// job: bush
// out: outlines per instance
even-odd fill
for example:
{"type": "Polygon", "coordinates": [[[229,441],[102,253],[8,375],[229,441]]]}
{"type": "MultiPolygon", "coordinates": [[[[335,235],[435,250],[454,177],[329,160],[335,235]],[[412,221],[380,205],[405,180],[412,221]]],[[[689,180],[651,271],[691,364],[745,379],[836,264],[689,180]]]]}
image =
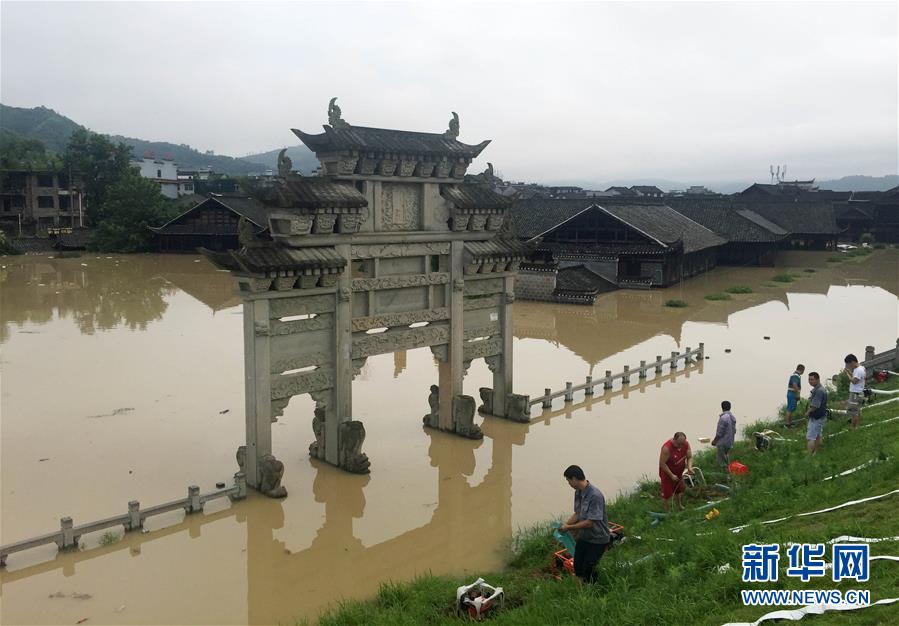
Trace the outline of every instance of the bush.
{"type": "Polygon", "coordinates": [[[873,234],[869,232],[860,235],[859,242],[863,244],[867,243],[868,244],[872,244],[875,242],[875,238],[873,234]]]}
{"type": "Polygon", "coordinates": [[[670,299],[665,302],[664,306],[674,308],[683,308],[688,306],[688,303],[682,300],[678,299],[670,299]]]}
{"type": "Polygon", "coordinates": [[[725,289],[724,292],[732,294],[746,294],[753,293],[752,287],[746,286],[733,286],[725,289]]]}
{"type": "Polygon", "coordinates": [[[776,282],[786,283],[793,282],[794,280],[793,276],[788,273],[783,273],[773,276],[772,280],[776,282]]]}
{"type": "Polygon", "coordinates": [[[107,531],[100,537],[99,544],[103,546],[111,545],[116,543],[122,539],[120,535],[116,533],[111,531],[107,531]]]}
{"type": "Polygon", "coordinates": [[[705,299],[711,301],[719,301],[730,300],[732,299],[730,295],[726,293],[715,293],[711,294],[705,295],[705,299]]]}
{"type": "Polygon", "coordinates": [[[874,249],[879,249],[877,250],[884,249],[887,247],[886,244],[882,243],[875,243],[873,246],[874,249]]]}
{"type": "Polygon", "coordinates": [[[874,251],[869,248],[855,248],[857,249],[849,250],[846,254],[850,257],[855,257],[866,256],[872,253],[874,251]]]}
{"type": "Polygon", "coordinates": [[[0,254],[5,255],[16,255],[21,254],[21,251],[14,247],[8,240],[4,231],[0,231],[0,254]]]}

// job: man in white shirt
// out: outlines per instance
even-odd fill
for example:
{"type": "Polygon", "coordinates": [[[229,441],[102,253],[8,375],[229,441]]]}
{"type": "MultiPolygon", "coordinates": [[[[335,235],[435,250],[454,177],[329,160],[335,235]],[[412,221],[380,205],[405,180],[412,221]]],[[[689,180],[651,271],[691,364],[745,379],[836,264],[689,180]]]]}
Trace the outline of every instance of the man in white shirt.
{"type": "Polygon", "coordinates": [[[866,374],[866,370],[863,366],[859,364],[857,357],[853,354],[848,354],[844,360],[845,366],[844,371],[849,379],[849,398],[847,404],[847,412],[853,429],[858,427],[860,420],[861,408],[865,401],[864,393],[866,374]]]}

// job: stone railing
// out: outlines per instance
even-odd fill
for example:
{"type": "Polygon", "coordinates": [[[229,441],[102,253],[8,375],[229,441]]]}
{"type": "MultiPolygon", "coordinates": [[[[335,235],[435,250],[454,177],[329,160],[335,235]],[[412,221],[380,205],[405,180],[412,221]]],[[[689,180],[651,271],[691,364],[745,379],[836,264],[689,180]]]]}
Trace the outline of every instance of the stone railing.
{"type": "Polygon", "coordinates": [[[202,495],[198,486],[193,485],[188,488],[188,497],[142,509],[138,501],[129,501],[127,513],[93,522],[75,526],[71,517],[61,517],[59,530],[36,537],[0,546],[0,567],[5,566],[8,555],[17,552],[48,544],[55,543],[60,550],[77,548],[82,535],[107,529],[122,526],[126,532],[141,529],[146,518],[182,509],[188,514],[201,512],[206,502],[227,496],[234,501],[245,498],[247,493],[246,478],[242,471],[234,475],[234,484],[202,495]]]}
{"type": "Polygon", "coordinates": [[[866,346],[864,360],[861,364],[866,368],[883,367],[889,368],[899,364],[899,339],[897,339],[896,346],[892,349],[879,353],[875,354],[875,350],[874,346],[866,346]]]}
{"type": "Polygon", "coordinates": [[[572,382],[566,382],[564,390],[554,391],[547,387],[543,395],[531,398],[529,406],[540,405],[545,409],[551,408],[553,399],[563,397],[566,403],[574,401],[574,392],[583,391],[586,396],[593,395],[595,387],[602,385],[604,390],[611,390],[615,380],[621,379],[623,385],[629,385],[631,377],[636,373],[640,380],[646,379],[648,371],[652,369],[659,376],[663,370],[663,366],[668,365],[671,371],[676,371],[678,362],[682,359],[686,365],[704,358],[704,343],[700,343],[698,348],[693,350],[688,346],[683,354],[673,351],[667,360],[658,355],[654,362],[640,361],[640,365],[635,368],[624,366],[623,371],[613,375],[610,369],[603,378],[595,380],[589,375],[584,383],[575,386],[572,382]]]}

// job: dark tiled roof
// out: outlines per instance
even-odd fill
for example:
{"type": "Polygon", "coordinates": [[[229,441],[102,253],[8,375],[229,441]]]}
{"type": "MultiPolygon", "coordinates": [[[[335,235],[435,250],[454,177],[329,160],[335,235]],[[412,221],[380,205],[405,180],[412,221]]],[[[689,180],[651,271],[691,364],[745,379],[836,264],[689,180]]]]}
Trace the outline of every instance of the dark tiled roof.
{"type": "Polygon", "coordinates": [[[594,295],[600,291],[608,291],[616,288],[616,285],[596,274],[582,265],[559,269],[557,276],[556,287],[556,292],[576,292],[594,295]]]}
{"type": "Polygon", "coordinates": [[[644,243],[604,243],[587,246],[580,246],[568,243],[542,242],[537,245],[537,249],[551,251],[556,258],[573,257],[584,259],[590,258],[613,257],[632,255],[655,255],[666,254],[677,250],[681,247],[675,243],[668,246],[660,244],[644,243]]]}
{"type": "Polygon", "coordinates": [[[367,205],[367,200],[358,190],[348,184],[337,183],[325,178],[313,177],[288,177],[278,191],[281,206],[306,209],[323,208],[359,208],[367,205]]]}
{"type": "MultiPolygon", "coordinates": [[[[665,204],[635,203],[631,201],[619,203],[609,198],[598,198],[567,200],[534,199],[516,200],[509,209],[515,235],[524,239],[530,239],[544,234],[554,229],[588,209],[595,206],[664,245],[671,246],[682,241],[684,252],[688,253],[699,250],[725,244],[725,240],[705,227],[684,216],[665,204]]],[[[621,252],[626,253],[646,253],[642,252],[621,252]]]]}
{"type": "Polygon", "coordinates": [[[219,205],[239,215],[244,217],[257,226],[259,230],[268,230],[268,209],[259,201],[253,198],[244,196],[216,196],[205,199],[160,227],[149,227],[153,231],[159,233],[171,232],[176,231],[183,221],[190,215],[215,205],[219,205]]]}
{"type": "Polygon", "coordinates": [[[462,184],[460,185],[441,185],[440,193],[458,208],[463,209],[502,209],[507,207],[511,204],[511,200],[496,193],[492,190],[484,186],[476,184],[462,184]]]}
{"type": "Polygon", "coordinates": [[[262,246],[258,247],[244,248],[238,251],[217,252],[202,248],[199,250],[218,267],[222,269],[252,274],[265,274],[271,271],[313,269],[337,269],[345,267],[347,260],[332,247],[289,248],[281,246],[262,246]]]}
{"type": "Polygon", "coordinates": [[[832,202],[769,202],[750,205],[752,210],[783,228],[793,235],[837,235],[840,231],[836,224],[834,208],[832,202]]]}
{"type": "Polygon", "coordinates": [[[291,129],[313,152],[320,153],[344,150],[354,150],[362,152],[396,153],[400,154],[446,156],[474,158],[489,144],[490,139],[475,145],[470,145],[437,133],[428,133],[355,126],[339,129],[324,125],[324,134],[312,135],[296,129],[291,129]]]}
{"type": "Polygon", "coordinates": [[[626,187],[620,186],[611,186],[604,191],[609,192],[615,192],[623,196],[634,196],[637,194],[631,189],[626,187]]]}
{"type": "Polygon", "coordinates": [[[223,196],[213,196],[211,199],[220,203],[235,212],[245,217],[263,230],[268,229],[268,209],[258,200],[254,198],[246,196],[223,196]]]}
{"type": "Polygon", "coordinates": [[[664,192],[656,186],[648,185],[634,185],[629,189],[645,194],[663,194],[664,192]]]}
{"type": "Polygon", "coordinates": [[[682,241],[685,254],[725,244],[726,240],[700,224],[690,219],[668,206],[660,204],[615,204],[601,201],[599,206],[602,210],[646,235],[667,245],[682,241]]]}
{"type": "Polygon", "coordinates": [[[465,243],[465,250],[467,254],[474,258],[523,258],[529,256],[533,250],[533,246],[518,239],[506,239],[496,238],[491,240],[481,241],[471,241],[465,243]]]}
{"type": "Polygon", "coordinates": [[[749,209],[741,209],[736,211],[740,216],[754,224],[769,232],[777,237],[782,237],[788,235],[788,232],[783,228],[761,216],[756,212],[749,209]]]}
{"type": "Polygon", "coordinates": [[[869,220],[873,219],[872,213],[872,209],[869,203],[865,202],[858,203],[856,202],[843,202],[841,203],[834,203],[835,218],[840,219],[845,219],[847,218],[859,220],[869,220]]]}
{"type": "Polygon", "coordinates": [[[668,198],[669,205],[680,213],[711,230],[731,242],[753,243],[775,242],[787,235],[786,231],[753,211],[741,208],[741,205],[729,197],[711,198],[685,198],[668,198]]]}
{"type": "Polygon", "coordinates": [[[516,236],[523,239],[530,239],[540,235],[556,227],[596,204],[595,199],[561,199],[530,198],[526,199],[516,199],[509,208],[509,216],[512,221],[513,231],[516,236]]]}

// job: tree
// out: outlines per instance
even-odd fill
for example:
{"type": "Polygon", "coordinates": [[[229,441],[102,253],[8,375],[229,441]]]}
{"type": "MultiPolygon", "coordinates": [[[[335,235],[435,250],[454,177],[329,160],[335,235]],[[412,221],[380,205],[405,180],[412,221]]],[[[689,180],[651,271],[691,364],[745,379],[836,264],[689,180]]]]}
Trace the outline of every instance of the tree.
{"type": "Polygon", "coordinates": [[[73,131],[64,155],[65,166],[80,177],[84,185],[86,200],[86,216],[89,224],[96,226],[106,220],[105,209],[107,192],[123,178],[131,169],[131,148],[123,143],[114,144],[107,136],[94,133],[82,128],[73,131]]]}
{"type": "Polygon", "coordinates": [[[129,169],[112,185],[106,189],[100,212],[103,216],[97,227],[92,247],[100,251],[109,252],[138,252],[150,249],[152,242],[152,233],[148,230],[148,226],[159,225],[169,217],[168,204],[161,192],[158,184],[151,180],[143,178],[134,170],[129,169]]]}
{"type": "Polygon", "coordinates": [[[50,170],[59,168],[61,164],[52,154],[48,153],[43,143],[39,140],[22,137],[4,129],[0,133],[0,168],[11,170],[50,170]]]}

